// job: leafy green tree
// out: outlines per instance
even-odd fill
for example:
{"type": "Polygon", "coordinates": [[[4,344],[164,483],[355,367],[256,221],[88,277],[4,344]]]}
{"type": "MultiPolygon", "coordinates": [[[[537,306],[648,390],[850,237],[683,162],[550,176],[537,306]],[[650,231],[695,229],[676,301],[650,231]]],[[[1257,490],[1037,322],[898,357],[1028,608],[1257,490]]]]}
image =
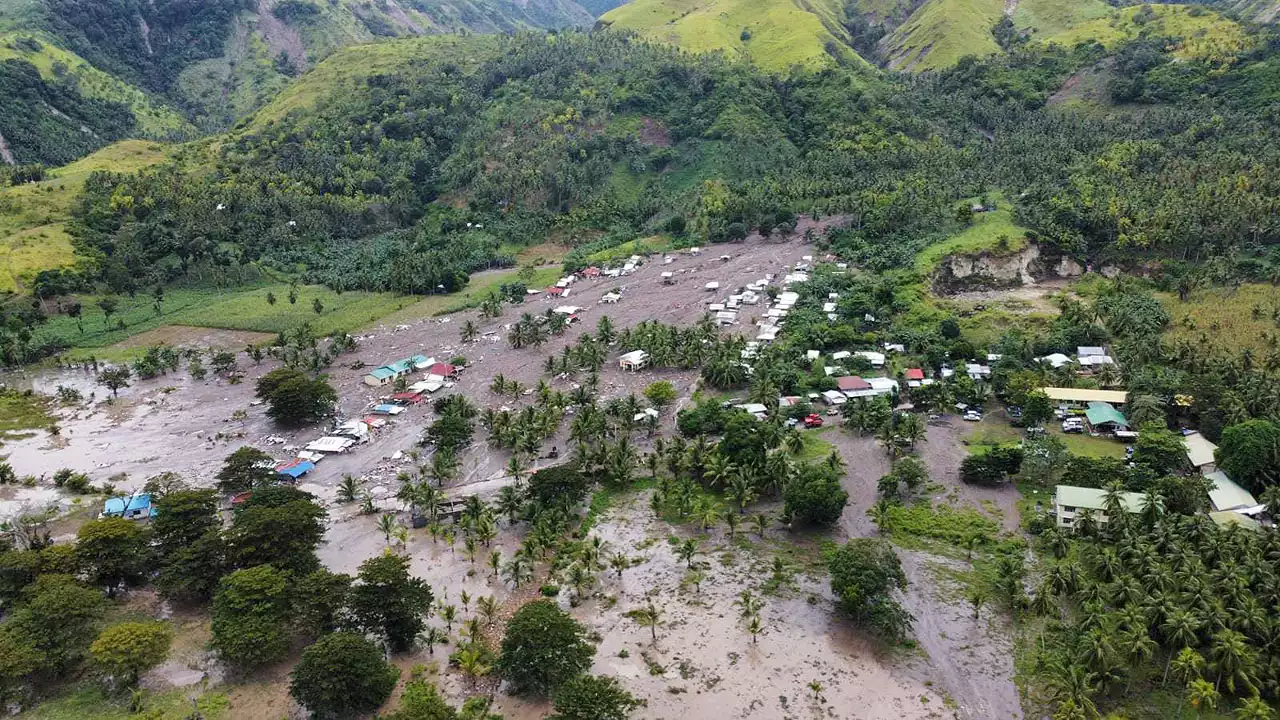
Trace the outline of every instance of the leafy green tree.
{"type": "Polygon", "coordinates": [[[1041,391],[1035,391],[1027,394],[1026,399],[1022,406],[1022,423],[1028,427],[1040,427],[1053,418],[1053,406],[1047,395],[1041,391]]]}
{"type": "Polygon", "coordinates": [[[276,484],[279,477],[274,468],[276,461],[268,454],[251,446],[242,446],[226,457],[216,477],[219,492],[226,494],[236,494],[260,487],[276,484]]]}
{"type": "Polygon", "coordinates": [[[308,573],[319,565],[314,551],[324,537],[326,511],[316,504],[310,494],[289,486],[276,485],[259,489],[236,510],[226,535],[229,559],[237,566],[246,568],[267,563],[295,573],[308,573]]]}
{"type": "Polygon", "coordinates": [[[385,637],[393,651],[403,652],[411,647],[416,637],[425,627],[425,617],[434,599],[431,590],[422,579],[409,576],[409,558],[385,553],[362,563],[357,577],[359,582],[352,587],[350,595],[351,610],[356,624],[363,632],[378,634],[385,637]]]}
{"type": "Polygon", "coordinates": [[[153,497],[153,504],[156,509],[156,516],[150,523],[152,538],[161,557],[168,558],[181,549],[189,545],[208,532],[220,529],[221,523],[217,513],[217,498],[214,491],[206,489],[191,489],[164,493],[153,497]]]}
{"type": "Polygon", "coordinates": [[[337,630],[348,623],[348,606],[351,590],[352,578],[348,575],[319,569],[297,579],[294,583],[292,594],[292,611],[297,629],[306,637],[313,638],[337,630]]]}
{"type": "Polygon", "coordinates": [[[184,546],[165,555],[155,584],[161,594],[168,599],[190,603],[203,603],[211,599],[220,579],[227,569],[227,545],[218,529],[210,529],[184,546]]]}
{"type": "Polygon", "coordinates": [[[1186,462],[1186,448],[1179,435],[1169,430],[1163,421],[1140,426],[1139,435],[1134,444],[1133,459],[1135,463],[1149,468],[1158,475],[1170,474],[1184,466],[1186,462]]]}
{"type": "Polygon", "coordinates": [[[257,381],[256,396],[268,404],[267,415],[282,425],[293,426],[305,425],[323,419],[332,409],[337,400],[336,393],[324,377],[312,379],[301,371],[290,368],[279,368],[264,375],[257,381]]]}
{"type": "Polygon", "coordinates": [[[839,475],[825,465],[801,465],[795,478],[785,486],[783,495],[785,504],[784,513],[803,524],[824,525],[834,524],[840,517],[848,500],[848,494],[840,484],[839,475]]]}
{"type": "Polygon", "coordinates": [[[76,558],[83,570],[92,582],[106,587],[108,596],[113,596],[120,585],[127,582],[140,580],[149,568],[152,561],[149,535],[137,522],[118,517],[109,517],[85,523],[77,533],[76,558]]]}
{"type": "Polygon", "coordinates": [[[129,381],[132,376],[131,370],[125,365],[120,365],[102,369],[97,377],[97,382],[111,391],[113,397],[118,397],[118,390],[129,386],[129,381]]]}
{"type": "MultiPolygon", "coordinates": [[[[105,608],[101,592],[82,586],[70,575],[48,574],[39,576],[22,592],[22,603],[0,627],[0,638],[6,639],[6,663],[25,665],[34,658],[34,669],[60,675],[75,666],[94,637],[94,626],[105,608]]],[[[7,675],[18,670],[14,665],[0,669],[7,675]]]]}
{"type": "Polygon", "coordinates": [[[660,410],[674,402],[677,397],[677,393],[671,382],[663,380],[654,382],[646,387],[643,392],[644,395],[656,409],[660,410]]]}
{"type": "Polygon", "coordinates": [[[825,554],[832,590],[838,599],[839,607],[853,619],[881,638],[895,643],[904,640],[911,629],[913,618],[892,596],[892,591],[906,588],[906,578],[899,561],[890,545],[882,540],[858,538],[830,550],[825,554]]]}
{"type": "Polygon", "coordinates": [[[171,628],[164,622],[125,622],[110,627],[103,631],[89,647],[94,664],[108,677],[126,687],[135,685],[140,675],[164,660],[168,653],[173,636],[171,628]]]}
{"type": "Polygon", "coordinates": [[[212,612],[212,646],[229,666],[241,672],[246,672],[283,658],[288,652],[290,641],[290,595],[287,575],[267,564],[233,572],[221,578],[213,603],[212,612]]]}
{"type": "Polygon", "coordinates": [[[290,695],[316,718],[346,718],[373,712],[386,701],[397,683],[399,670],[384,660],[380,649],[367,639],[354,633],[338,632],[323,637],[305,650],[291,674],[290,695]]]}
{"type": "Polygon", "coordinates": [[[565,682],[555,694],[553,720],[626,720],[641,703],[621,686],[615,678],[604,676],[581,675],[565,682]]]}
{"type": "Polygon", "coordinates": [[[568,680],[584,672],[590,667],[596,649],[587,641],[585,628],[549,600],[538,600],[526,604],[516,611],[509,622],[501,646],[498,668],[517,694],[550,696],[568,680]]]}
{"type": "Polygon", "coordinates": [[[1255,419],[1227,427],[1223,430],[1216,454],[1217,466],[1234,480],[1254,492],[1262,492],[1267,486],[1277,484],[1280,475],[1280,427],[1269,420],[1255,419]]]}

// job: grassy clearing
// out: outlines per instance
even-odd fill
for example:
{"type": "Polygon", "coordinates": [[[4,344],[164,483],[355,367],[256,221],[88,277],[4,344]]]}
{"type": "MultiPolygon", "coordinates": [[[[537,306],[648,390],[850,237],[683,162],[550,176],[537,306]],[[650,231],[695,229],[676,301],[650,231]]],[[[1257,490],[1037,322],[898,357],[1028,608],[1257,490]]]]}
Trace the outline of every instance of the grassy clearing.
{"type": "Polygon", "coordinates": [[[0,292],[14,292],[22,289],[39,270],[67,266],[75,260],[70,238],[65,229],[72,203],[89,174],[97,170],[129,172],[164,161],[166,146],[157,142],[130,140],[115,143],[73,163],[51,171],[47,179],[38,183],[0,189],[0,292]]]}
{"type": "Polygon", "coordinates": [[[800,430],[801,437],[804,442],[804,449],[795,457],[798,462],[818,462],[826,459],[835,449],[834,445],[821,436],[825,433],[831,431],[839,431],[834,423],[838,422],[838,418],[826,418],[831,423],[820,428],[805,430],[800,430]]]}
{"type": "Polygon", "coordinates": [[[1162,293],[1157,295],[1172,319],[1164,338],[1169,342],[1186,341],[1199,346],[1211,342],[1220,349],[1233,353],[1248,349],[1265,354],[1271,347],[1267,338],[1277,334],[1275,315],[1280,308],[1280,290],[1270,285],[1246,284],[1235,290],[1224,288],[1212,288],[1195,291],[1184,304],[1173,294],[1162,293]]]}
{"type": "Polygon", "coordinates": [[[1012,16],[1015,26],[1035,38],[1061,34],[1078,25],[1106,16],[1112,7],[1100,0],[1020,0],[1012,16]]]}
{"type": "Polygon", "coordinates": [[[81,296],[84,334],[80,332],[74,319],[64,315],[55,316],[37,332],[41,339],[57,339],[73,348],[96,349],[119,343],[132,336],[164,326],[175,325],[275,333],[309,322],[318,334],[353,330],[416,302],[417,298],[386,293],[347,292],[340,294],[320,286],[299,286],[297,304],[288,303],[289,286],[284,284],[265,284],[260,286],[221,291],[210,289],[174,289],[166,293],[161,313],[156,315],[150,296],[119,297],[119,308],[108,322],[93,296],[81,296]],[[318,298],[324,309],[318,314],[314,312],[313,303],[318,298]],[[267,293],[275,294],[276,302],[273,306],[267,302],[267,293]],[[124,320],[125,330],[118,329],[117,320],[124,320]]]}
{"type": "MultiPolygon", "coordinates": [[[[502,284],[520,281],[519,270],[510,270],[487,272],[481,275],[473,275],[466,289],[457,293],[430,296],[407,305],[381,318],[381,322],[387,324],[405,323],[424,318],[452,313],[476,307],[492,292],[496,292],[502,284]]],[[[525,284],[530,288],[540,288],[551,284],[562,274],[559,266],[536,268],[532,278],[525,284]]],[[[507,306],[507,312],[519,311],[520,306],[507,306]]]]}
{"type": "Polygon", "coordinates": [[[32,431],[47,429],[56,423],[49,413],[49,399],[40,395],[11,391],[0,392],[0,445],[6,440],[19,439],[30,435],[32,431]]]}
{"type": "Polygon", "coordinates": [[[896,69],[920,71],[942,69],[952,66],[962,57],[968,55],[984,56],[999,53],[1000,49],[991,32],[991,28],[1002,17],[1004,0],[928,0],[885,40],[890,57],[890,65],[896,69]]]}
{"type": "Polygon", "coordinates": [[[633,255],[641,255],[663,251],[671,246],[670,240],[663,236],[655,235],[626,242],[612,248],[598,251],[587,256],[586,261],[593,264],[604,264],[625,259],[633,255]]]}
{"type": "Polygon", "coordinates": [[[729,55],[750,60],[763,69],[778,71],[797,65],[817,68],[830,65],[833,60],[823,47],[831,40],[842,46],[844,42],[827,29],[839,24],[824,25],[823,18],[833,19],[842,12],[837,4],[822,0],[802,6],[789,0],[637,0],[613,9],[600,19],[616,28],[633,30],[650,39],[679,46],[684,49],[698,53],[722,51],[729,55]]]}
{"type": "Polygon", "coordinates": [[[908,505],[895,505],[889,508],[885,527],[895,543],[907,547],[931,547],[934,541],[953,546],[960,546],[971,537],[978,536],[995,537],[999,532],[999,524],[977,510],[970,508],[957,508],[945,504],[934,507],[925,502],[908,505]]]}
{"type": "Polygon", "coordinates": [[[1071,27],[1058,33],[1041,37],[1042,42],[1054,42],[1068,46],[1094,40],[1109,48],[1142,35],[1174,37],[1179,39],[1173,49],[1175,56],[1185,60],[1204,60],[1212,62],[1231,62],[1238,53],[1249,48],[1254,41],[1243,26],[1210,10],[1186,5],[1151,5],[1149,10],[1155,14],[1154,19],[1143,22],[1135,19],[1145,6],[1133,6],[1112,11],[1106,15],[1071,27]]]}
{"type": "MultiPolygon", "coordinates": [[[[132,718],[147,717],[156,720],[183,720],[191,716],[193,709],[188,689],[176,689],[161,693],[148,693],[144,702],[144,715],[130,713],[128,696],[105,696],[96,684],[86,683],[75,687],[64,695],[44,700],[34,708],[17,716],[21,720],[83,720],[88,717],[97,720],[128,720],[132,718]]],[[[215,692],[198,695],[196,705],[203,717],[209,720],[233,717],[225,694],[215,692]]]]}
{"type": "Polygon", "coordinates": [[[917,255],[916,270],[925,274],[932,273],[947,256],[958,254],[975,254],[983,252],[992,252],[998,255],[1012,254],[1024,250],[1027,244],[1026,235],[1027,229],[1016,224],[1008,205],[1000,197],[997,210],[975,215],[972,224],[960,233],[942,242],[926,247],[917,255]],[[1008,239],[1003,243],[1001,237],[1008,239]]]}

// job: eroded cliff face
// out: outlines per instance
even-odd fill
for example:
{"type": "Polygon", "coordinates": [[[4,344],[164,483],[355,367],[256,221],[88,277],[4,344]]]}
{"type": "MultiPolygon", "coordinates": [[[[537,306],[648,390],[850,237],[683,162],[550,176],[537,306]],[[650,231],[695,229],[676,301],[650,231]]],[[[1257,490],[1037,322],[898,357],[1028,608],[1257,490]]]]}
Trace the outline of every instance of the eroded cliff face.
{"type": "Polygon", "coordinates": [[[941,292],[953,292],[965,290],[998,289],[1032,284],[1045,279],[1078,277],[1084,273],[1085,268],[1074,259],[1053,248],[1030,242],[1022,251],[1003,253],[987,251],[973,255],[959,254],[950,256],[943,261],[934,279],[935,289],[941,292]]]}

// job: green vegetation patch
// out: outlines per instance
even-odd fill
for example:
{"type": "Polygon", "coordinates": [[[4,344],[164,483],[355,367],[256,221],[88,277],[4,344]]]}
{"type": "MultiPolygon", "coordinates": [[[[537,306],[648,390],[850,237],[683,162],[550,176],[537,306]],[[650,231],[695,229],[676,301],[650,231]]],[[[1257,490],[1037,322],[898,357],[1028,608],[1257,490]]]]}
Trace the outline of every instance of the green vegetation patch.
{"type": "Polygon", "coordinates": [[[1089,21],[1106,16],[1112,7],[1100,0],[1020,0],[1012,15],[1012,19],[1016,27],[1034,37],[1051,36],[1061,34],[1072,28],[1089,21]]]}
{"type": "Polygon", "coordinates": [[[320,286],[300,286],[297,290],[297,303],[289,303],[290,286],[286,284],[265,284],[257,287],[228,290],[200,289],[176,289],[166,292],[160,314],[156,313],[152,298],[145,295],[117,298],[119,307],[108,320],[92,295],[81,297],[83,334],[75,319],[65,315],[56,316],[38,330],[41,338],[60,341],[71,348],[100,348],[120,342],[134,335],[166,325],[181,325],[272,333],[293,328],[307,321],[318,335],[353,330],[415,303],[418,299],[412,296],[398,296],[390,293],[346,292],[340,294],[320,286]],[[276,298],[274,305],[267,301],[268,292],[276,298]],[[321,312],[315,312],[315,300],[321,302],[321,312]],[[118,327],[119,320],[124,320],[125,329],[118,327]]]}
{"type": "Polygon", "coordinates": [[[975,214],[971,225],[945,241],[927,247],[918,254],[915,268],[922,273],[932,273],[947,256],[960,254],[973,255],[985,252],[1001,255],[1016,253],[1026,248],[1027,244],[1026,234],[1028,230],[1015,222],[1008,204],[1002,198],[997,201],[997,210],[975,214]]]}
{"type": "Polygon", "coordinates": [[[1070,47],[1082,42],[1096,41],[1109,48],[1144,35],[1179,39],[1173,48],[1175,56],[1184,60],[1203,60],[1215,63],[1230,62],[1240,52],[1252,46],[1255,41],[1241,24],[1201,7],[1184,5],[1142,5],[1118,9],[1105,16],[1068,28],[1056,34],[1041,37],[1042,42],[1054,42],[1070,47]]]}
{"type": "Polygon", "coordinates": [[[29,435],[30,431],[46,429],[55,424],[55,420],[49,413],[49,398],[34,393],[6,390],[0,392],[0,441],[16,439],[29,435]]]}
{"type": "Polygon", "coordinates": [[[843,41],[833,34],[820,15],[835,17],[842,12],[835,4],[822,0],[802,6],[790,0],[711,0],[707,2],[692,0],[636,0],[607,12],[600,20],[617,28],[633,30],[650,39],[675,45],[697,53],[722,51],[729,55],[746,59],[767,70],[784,70],[794,65],[821,67],[831,64],[833,59],[826,49],[827,42],[835,42],[840,47],[843,41]]]}
{"type": "MultiPolygon", "coordinates": [[[[112,697],[104,696],[99,685],[87,683],[76,687],[64,695],[43,700],[37,706],[16,716],[22,720],[84,720],[89,717],[98,720],[128,720],[144,717],[156,720],[184,720],[192,716],[194,710],[189,689],[175,689],[160,693],[147,692],[144,697],[141,715],[130,710],[130,698],[127,694],[112,697]]],[[[230,708],[227,696],[222,693],[205,693],[196,698],[195,703],[201,716],[208,720],[232,717],[228,712],[230,708]]]]}
{"type": "Polygon", "coordinates": [[[1171,321],[1163,337],[1171,343],[1183,341],[1198,347],[1205,347],[1211,342],[1216,348],[1233,354],[1248,349],[1256,353],[1265,353],[1272,347],[1267,339],[1276,329],[1276,318],[1280,316],[1280,289],[1270,285],[1256,284],[1244,284],[1236,288],[1209,288],[1191,293],[1186,302],[1180,301],[1176,294],[1162,293],[1156,295],[1170,316],[1171,321]]]}
{"type": "Polygon", "coordinates": [[[935,540],[954,545],[961,545],[970,538],[979,536],[994,537],[999,531],[999,524],[976,510],[968,508],[957,508],[944,504],[933,507],[925,502],[911,505],[893,505],[887,511],[887,524],[882,524],[896,541],[915,539],[935,540]]]}

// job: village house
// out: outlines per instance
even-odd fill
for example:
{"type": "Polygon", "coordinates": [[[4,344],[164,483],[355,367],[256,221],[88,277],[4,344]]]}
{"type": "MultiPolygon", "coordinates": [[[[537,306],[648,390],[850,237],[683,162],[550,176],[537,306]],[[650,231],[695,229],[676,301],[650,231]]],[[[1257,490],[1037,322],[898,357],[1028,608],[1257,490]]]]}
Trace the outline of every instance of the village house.
{"type": "MultiPolygon", "coordinates": [[[[1062,529],[1072,529],[1076,526],[1081,510],[1091,510],[1093,520],[1100,525],[1109,521],[1105,511],[1106,490],[1060,485],[1055,488],[1054,505],[1057,526],[1062,529]]],[[[1124,491],[1121,495],[1121,503],[1126,512],[1134,514],[1141,512],[1146,500],[1144,494],[1124,491]]]]}
{"type": "Polygon", "coordinates": [[[642,350],[636,350],[621,355],[618,360],[618,364],[620,369],[633,372],[644,368],[647,366],[649,359],[648,353],[642,350]]]}
{"type": "Polygon", "coordinates": [[[133,495],[109,498],[105,501],[103,509],[100,515],[101,518],[118,517],[135,520],[150,519],[156,517],[156,510],[152,502],[152,496],[146,492],[133,495]]]}
{"type": "Polygon", "coordinates": [[[1092,401],[1087,404],[1085,415],[1090,427],[1094,433],[1111,433],[1129,429],[1129,425],[1123,414],[1110,404],[1105,402],[1092,401]]]}
{"type": "Polygon", "coordinates": [[[365,375],[363,379],[365,384],[375,387],[386,385],[392,383],[398,378],[429,365],[432,361],[420,354],[375,368],[365,375]]]}
{"type": "Polygon", "coordinates": [[[1204,475],[1208,475],[1217,471],[1216,460],[1216,454],[1217,446],[1206,438],[1198,431],[1191,431],[1183,435],[1183,442],[1185,446],[1189,463],[1196,471],[1204,475]]]}

